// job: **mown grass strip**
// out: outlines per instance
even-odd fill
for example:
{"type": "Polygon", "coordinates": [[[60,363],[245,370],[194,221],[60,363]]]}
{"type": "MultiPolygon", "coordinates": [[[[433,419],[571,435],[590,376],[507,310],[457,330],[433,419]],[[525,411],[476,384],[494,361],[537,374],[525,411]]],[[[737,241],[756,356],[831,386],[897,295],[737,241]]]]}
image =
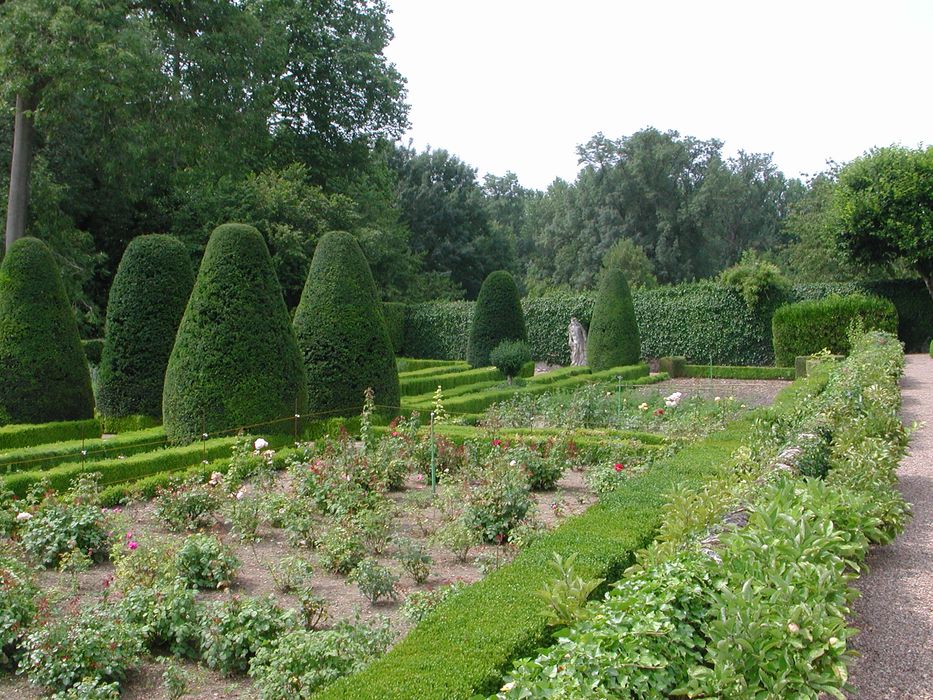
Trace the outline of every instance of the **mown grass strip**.
{"type": "Polygon", "coordinates": [[[3,484],[19,497],[23,497],[32,487],[45,479],[51,488],[57,491],[67,490],[78,475],[95,472],[102,474],[100,484],[104,486],[139,478],[160,472],[175,470],[196,464],[204,460],[211,460],[228,455],[237,437],[221,437],[181,447],[171,447],[134,455],[123,459],[97,460],[64,465],[46,470],[32,470],[15,473],[3,478],[3,484]]]}
{"type": "Polygon", "coordinates": [[[55,422],[40,424],[14,424],[0,427],[0,450],[4,451],[29,447],[56,442],[86,439],[95,439],[101,437],[101,428],[99,420],[95,419],[55,422]]]}
{"type": "Polygon", "coordinates": [[[477,693],[487,695],[497,689],[503,672],[514,658],[531,653],[548,640],[544,603],[534,595],[554,574],[548,564],[554,551],[566,556],[577,553],[576,568],[584,578],[599,577],[613,582],[633,562],[634,552],[650,543],[659,525],[661,508],[674,488],[698,486],[743,443],[753,426],[754,413],[655,464],[646,474],[631,479],[580,516],[571,519],[520,554],[511,564],[503,567],[440,606],[391,651],[359,674],[337,682],[317,696],[323,699],[452,700],[469,698],[477,693]]]}
{"type": "Polygon", "coordinates": [[[142,452],[151,451],[165,444],[165,431],[160,427],[120,434],[109,438],[87,440],[72,440],[41,445],[11,451],[0,454],[0,472],[10,473],[28,470],[42,470],[54,467],[64,463],[86,460],[95,461],[115,457],[119,455],[128,456],[142,452]]]}
{"type": "Polygon", "coordinates": [[[684,377],[693,378],[733,379],[752,380],[795,380],[795,367],[769,367],[688,365],[684,366],[684,377]]]}

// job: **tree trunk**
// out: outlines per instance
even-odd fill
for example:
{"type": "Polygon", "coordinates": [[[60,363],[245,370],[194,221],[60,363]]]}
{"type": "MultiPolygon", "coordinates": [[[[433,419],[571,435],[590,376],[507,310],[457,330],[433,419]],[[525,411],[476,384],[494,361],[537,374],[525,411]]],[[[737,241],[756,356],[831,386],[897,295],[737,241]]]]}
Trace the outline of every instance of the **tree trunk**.
{"type": "Polygon", "coordinates": [[[30,175],[33,155],[34,127],[32,112],[35,106],[34,101],[29,95],[18,94],[16,100],[13,145],[5,239],[5,249],[8,250],[14,241],[24,236],[28,210],[30,175]]]}

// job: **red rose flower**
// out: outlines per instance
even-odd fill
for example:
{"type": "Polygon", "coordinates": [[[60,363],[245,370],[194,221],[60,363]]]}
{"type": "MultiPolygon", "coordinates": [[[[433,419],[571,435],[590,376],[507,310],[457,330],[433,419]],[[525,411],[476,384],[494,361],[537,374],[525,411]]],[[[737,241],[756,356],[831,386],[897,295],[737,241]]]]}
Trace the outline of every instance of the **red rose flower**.
{"type": "Polygon", "coordinates": [[[615,472],[619,472],[623,471],[624,467],[625,466],[621,463],[616,463],[614,466],[615,472]]]}

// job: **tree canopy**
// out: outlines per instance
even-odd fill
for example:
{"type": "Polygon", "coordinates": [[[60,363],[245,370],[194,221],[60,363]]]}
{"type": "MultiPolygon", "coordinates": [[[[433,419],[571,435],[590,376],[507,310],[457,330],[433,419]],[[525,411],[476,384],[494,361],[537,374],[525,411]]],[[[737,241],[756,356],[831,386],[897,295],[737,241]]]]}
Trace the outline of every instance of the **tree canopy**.
{"type": "Polygon", "coordinates": [[[841,169],[833,201],[838,228],[838,238],[844,250],[859,263],[883,263],[902,260],[921,276],[933,297],[933,146],[911,150],[900,146],[874,149],[841,169]]]}

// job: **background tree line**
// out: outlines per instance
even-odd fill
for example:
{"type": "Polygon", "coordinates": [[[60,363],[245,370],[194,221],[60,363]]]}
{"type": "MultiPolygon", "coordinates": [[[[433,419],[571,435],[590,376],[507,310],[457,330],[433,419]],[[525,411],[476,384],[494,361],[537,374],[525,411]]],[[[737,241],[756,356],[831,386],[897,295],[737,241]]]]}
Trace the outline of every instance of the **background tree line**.
{"type": "MultiPolygon", "coordinates": [[[[408,125],[405,80],[382,52],[393,36],[383,0],[49,0],[0,0],[0,98],[7,112],[0,124],[0,192],[9,192],[13,143],[28,145],[25,232],[48,241],[57,257],[85,334],[98,335],[110,280],[126,245],[136,235],[163,231],[179,237],[197,260],[213,227],[230,220],[256,225],[266,239],[290,308],[296,306],[317,240],[327,230],[348,230],[360,241],[386,300],[474,298],[488,272],[504,268],[513,272],[526,293],[593,288],[606,254],[619,261],[635,287],[674,283],[716,275],[750,254],[773,263],[795,280],[846,280],[867,275],[924,274],[890,246],[839,240],[841,167],[833,164],[807,182],[785,178],[768,154],[723,155],[723,143],[649,128],[614,140],[599,133],[577,149],[582,168],[573,183],[557,179],[543,193],[523,187],[513,172],[479,178],[476,169],[442,148],[418,151],[398,142],[408,125]]],[[[881,219],[860,211],[859,223],[879,227],[881,219]]]]}

